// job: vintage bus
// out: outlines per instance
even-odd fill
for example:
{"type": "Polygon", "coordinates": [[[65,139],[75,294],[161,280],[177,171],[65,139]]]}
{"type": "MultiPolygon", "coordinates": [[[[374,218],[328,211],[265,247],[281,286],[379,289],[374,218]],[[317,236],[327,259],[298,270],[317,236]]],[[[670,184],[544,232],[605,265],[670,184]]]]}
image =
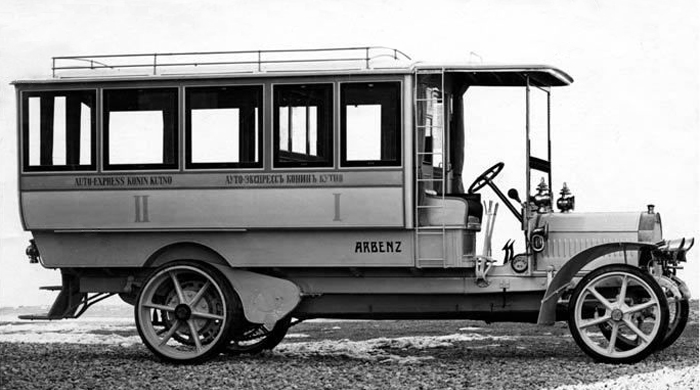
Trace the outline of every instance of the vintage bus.
{"type": "Polygon", "coordinates": [[[254,353],[274,348],[293,324],[309,318],[416,319],[426,318],[532,322],[547,325],[566,320],[580,349],[600,362],[633,363],[674,342],[683,330],[688,317],[689,288],[675,276],[694,240],[662,240],[660,216],[652,208],[635,213],[574,213],[574,198],[565,186],[556,202],[551,189],[550,97],[553,89],[571,84],[573,78],[555,67],[537,65],[433,64],[413,61],[400,50],[378,47],[328,49],[108,55],[54,58],[51,79],[16,81],[18,129],[20,211],[24,229],[34,235],[27,252],[31,261],[62,272],[62,285],[45,287],[60,291],[48,313],[21,317],[48,320],[79,317],[90,305],[115,294],[134,307],[136,327],[145,345],[159,358],[178,363],[201,363],[221,352],[254,353]],[[494,180],[505,167],[494,152],[491,161],[465,161],[465,92],[476,87],[512,87],[522,89],[526,108],[523,123],[525,158],[522,169],[526,175],[523,199],[514,188],[504,194],[494,180]],[[490,246],[498,205],[482,202],[480,190],[493,191],[518,227],[525,246],[520,252],[507,242],[504,261],[498,261],[490,246]],[[535,114],[545,118],[545,148],[531,149],[531,120],[535,114]],[[493,165],[465,187],[462,181],[464,167],[493,165]],[[530,103],[536,93],[544,97],[545,108],[535,112],[530,103]]]}

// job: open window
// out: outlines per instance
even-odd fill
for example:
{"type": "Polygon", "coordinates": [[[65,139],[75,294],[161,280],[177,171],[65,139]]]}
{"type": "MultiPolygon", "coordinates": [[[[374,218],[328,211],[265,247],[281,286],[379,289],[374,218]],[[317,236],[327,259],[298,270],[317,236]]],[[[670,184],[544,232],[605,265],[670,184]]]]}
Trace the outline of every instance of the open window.
{"type": "Polygon", "coordinates": [[[178,139],[177,135],[178,123],[177,107],[178,97],[178,88],[145,88],[143,89],[123,89],[105,90],[103,96],[104,111],[103,115],[104,159],[106,170],[156,169],[178,169],[177,149],[178,139]]]}
{"type": "Polygon", "coordinates": [[[341,85],[341,166],[397,166],[401,164],[400,141],[400,82],[380,82],[378,83],[346,83],[341,85]]]}
{"type": "MultiPolygon", "coordinates": [[[[450,99],[450,95],[445,90],[440,75],[434,74],[428,74],[419,76],[417,88],[417,135],[418,161],[420,161],[419,174],[421,190],[419,195],[423,197],[423,191],[433,195],[443,193],[442,187],[443,175],[449,175],[450,169],[445,163],[445,149],[449,150],[449,136],[445,137],[449,130],[449,121],[446,120],[445,99],[450,99]]],[[[447,183],[449,178],[444,178],[447,183]]]]}
{"type": "Polygon", "coordinates": [[[261,167],[262,110],[263,90],[262,86],[228,86],[224,87],[199,87],[186,89],[186,168],[252,168],[261,167]]]}
{"type": "Polygon", "coordinates": [[[278,85],[274,87],[274,138],[275,152],[274,159],[276,167],[328,167],[333,166],[332,139],[333,128],[332,123],[332,84],[304,84],[302,85],[278,85]]]}
{"type": "Polygon", "coordinates": [[[95,143],[96,123],[95,119],[96,95],[95,91],[75,91],[64,91],[28,92],[22,95],[23,137],[23,166],[25,171],[83,171],[96,169],[95,158],[95,143]]]}

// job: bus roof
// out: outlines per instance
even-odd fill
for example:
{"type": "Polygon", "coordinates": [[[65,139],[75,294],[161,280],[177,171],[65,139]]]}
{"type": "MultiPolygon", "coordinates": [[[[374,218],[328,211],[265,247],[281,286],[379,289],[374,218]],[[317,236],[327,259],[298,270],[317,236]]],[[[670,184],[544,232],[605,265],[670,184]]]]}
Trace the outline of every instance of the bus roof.
{"type": "Polygon", "coordinates": [[[247,51],[131,54],[120,54],[56,57],[52,59],[52,78],[36,80],[19,80],[12,83],[16,85],[29,84],[51,84],[56,83],[128,81],[133,80],[179,80],[209,78],[240,78],[316,76],[321,75],[336,76],[379,74],[409,74],[417,72],[445,72],[470,85],[495,86],[524,86],[528,83],[544,87],[569,85],[573,80],[569,75],[555,67],[544,65],[493,65],[469,62],[459,63],[440,63],[416,62],[399,50],[385,47],[356,47],[352,48],[267,50],[247,51]]]}
{"type": "Polygon", "coordinates": [[[573,78],[562,70],[552,66],[539,64],[529,65],[480,64],[470,63],[419,63],[414,64],[413,68],[418,71],[443,71],[462,79],[470,85],[489,86],[526,86],[528,77],[531,84],[545,87],[554,86],[565,86],[573,83],[573,78]]]}

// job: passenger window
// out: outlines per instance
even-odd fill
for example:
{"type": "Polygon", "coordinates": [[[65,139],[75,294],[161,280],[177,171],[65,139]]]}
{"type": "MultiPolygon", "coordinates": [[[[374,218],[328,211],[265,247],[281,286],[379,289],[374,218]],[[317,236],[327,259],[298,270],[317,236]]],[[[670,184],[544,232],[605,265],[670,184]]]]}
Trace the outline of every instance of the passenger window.
{"type": "Polygon", "coordinates": [[[131,169],[178,169],[177,148],[177,137],[178,121],[177,110],[178,92],[176,88],[154,88],[150,89],[121,89],[104,91],[104,117],[103,121],[105,170],[131,169]]]}
{"type": "Polygon", "coordinates": [[[95,170],[95,109],[96,93],[92,91],[54,91],[50,92],[32,92],[23,94],[23,165],[25,171],[68,171],[95,170]]]}
{"type": "Polygon", "coordinates": [[[341,85],[341,157],[343,166],[397,166],[401,164],[400,139],[400,84],[396,82],[383,82],[379,83],[349,83],[341,85]]]}
{"type": "Polygon", "coordinates": [[[275,115],[274,122],[275,166],[280,167],[320,167],[333,166],[332,149],[332,84],[309,84],[305,85],[281,85],[275,86],[274,99],[275,103],[274,108],[275,115]]]}
{"type": "Polygon", "coordinates": [[[261,167],[260,151],[262,130],[261,109],[263,94],[262,86],[231,86],[227,87],[208,87],[186,88],[186,136],[187,140],[186,153],[186,168],[222,168],[261,167]]]}

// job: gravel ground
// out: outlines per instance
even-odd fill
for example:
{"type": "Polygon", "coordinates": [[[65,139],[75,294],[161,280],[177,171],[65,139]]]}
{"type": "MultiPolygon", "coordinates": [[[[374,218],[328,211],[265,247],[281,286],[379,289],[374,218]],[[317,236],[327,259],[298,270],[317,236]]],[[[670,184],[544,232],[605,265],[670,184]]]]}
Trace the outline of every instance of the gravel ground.
{"type": "Polygon", "coordinates": [[[520,324],[486,324],[474,321],[395,321],[317,322],[303,323],[290,330],[291,335],[276,351],[257,356],[230,357],[222,355],[213,361],[197,366],[177,366],[161,363],[141,344],[0,343],[0,389],[236,389],[543,389],[574,390],[605,389],[698,388],[698,325],[696,300],[693,304],[691,320],[682,337],[672,346],[636,364],[619,366],[595,363],[578,349],[563,322],[551,327],[520,324]],[[359,346],[367,349],[365,355],[355,353],[359,346]]]}

